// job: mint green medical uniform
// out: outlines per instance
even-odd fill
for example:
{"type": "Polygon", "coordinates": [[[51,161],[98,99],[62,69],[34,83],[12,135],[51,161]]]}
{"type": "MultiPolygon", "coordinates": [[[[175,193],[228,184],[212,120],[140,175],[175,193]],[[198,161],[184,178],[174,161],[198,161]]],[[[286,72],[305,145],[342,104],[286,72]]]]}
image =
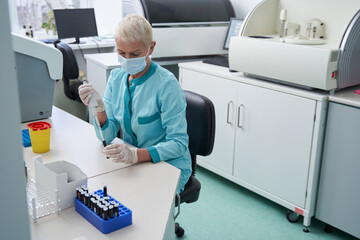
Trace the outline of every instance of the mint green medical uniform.
{"type": "MultiPolygon", "coordinates": [[[[186,101],[182,90],[177,80],[173,74],[152,61],[150,68],[141,78],[131,80],[128,88],[127,80],[129,75],[120,68],[112,70],[109,77],[103,100],[105,104],[108,120],[102,128],[104,139],[109,144],[117,135],[120,124],[123,134],[123,140],[128,143],[139,148],[147,148],[151,156],[154,163],[161,161],[165,161],[181,170],[181,175],[177,193],[182,192],[191,174],[191,159],[188,147],[188,141],[186,117],[186,101]]],[[[97,128],[95,128],[98,138],[101,139],[97,128]]]]}

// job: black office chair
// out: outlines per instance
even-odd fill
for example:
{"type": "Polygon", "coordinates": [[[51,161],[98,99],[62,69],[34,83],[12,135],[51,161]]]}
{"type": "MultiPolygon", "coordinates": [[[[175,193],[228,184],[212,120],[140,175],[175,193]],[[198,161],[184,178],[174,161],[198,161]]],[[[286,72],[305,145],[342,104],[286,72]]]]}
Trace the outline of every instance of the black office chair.
{"type": "Polygon", "coordinates": [[[61,51],[63,56],[63,76],[64,92],[67,97],[73,100],[81,102],[81,100],[78,93],[78,89],[79,87],[82,83],[83,82],[78,79],[79,77],[79,70],[77,62],[74,54],[72,50],[67,44],[57,41],[58,42],[54,42],[55,47],[61,51]]]}
{"type": "MultiPolygon", "coordinates": [[[[210,155],[213,149],[215,133],[215,110],[212,102],[206,97],[196,93],[188,91],[183,91],[187,102],[186,114],[187,124],[187,132],[189,136],[189,149],[192,161],[192,173],[186,185],[184,190],[180,195],[180,199],[176,198],[175,205],[178,206],[182,202],[191,203],[197,201],[199,197],[201,186],[200,182],[196,179],[195,175],[197,166],[196,161],[196,155],[206,156],[210,155]]],[[[183,228],[177,223],[175,223],[175,233],[178,237],[182,237],[184,234],[183,228]]]]}

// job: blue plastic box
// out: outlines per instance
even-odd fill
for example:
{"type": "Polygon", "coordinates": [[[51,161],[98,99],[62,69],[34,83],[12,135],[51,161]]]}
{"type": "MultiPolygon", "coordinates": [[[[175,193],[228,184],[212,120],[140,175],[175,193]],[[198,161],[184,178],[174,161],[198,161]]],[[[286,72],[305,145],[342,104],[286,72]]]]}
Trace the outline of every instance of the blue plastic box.
{"type": "MultiPolygon", "coordinates": [[[[75,210],[87,220],[100,231],[105,234],[107,234],[117,230],[123,228],[132,224],[132,211],[119,202],[110,196],[106,195],[110,197],[110,201],[116,201],[119,205],[119,215],[114,217],[107,220],[103,219],[92,210],[79,200],[75,197],[75,210]]],[[[103,190],[99,190],[93,193],[100,195],[103,199],[103,190]]]]}

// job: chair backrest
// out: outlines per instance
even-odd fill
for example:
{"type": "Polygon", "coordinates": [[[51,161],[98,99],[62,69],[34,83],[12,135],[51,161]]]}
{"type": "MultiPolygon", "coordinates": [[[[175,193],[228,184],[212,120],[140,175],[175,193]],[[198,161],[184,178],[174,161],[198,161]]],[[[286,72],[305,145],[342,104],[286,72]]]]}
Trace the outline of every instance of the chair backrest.
{"type": "Polygon", "coordinates": [[[63,56],[63,70],[64,78],[69,79],[74,79],[78,78],[79,74],[79,71],[77,61],[73,51],[67,44],[61,42],[57,42],[56,44],[55,42],[55,47],[60,50],[63,56]]]}
{"type": "Polygon", "coordinates": [[[187,104],[186,112],[187,126],[187,132],[189,136],[189,150],[191,154],[193,166],[193,174],[195,174],[196,166],[196,155],[206,156],[211,154],[213,149],[215,134],[215,110],[212,102],[206,97],[196,93],[184,90],[184,94],[187,104]]]}
{"type": "Polygon", "coordinates": [[[65,95],[69,98],[73,100],[81,101],[78,95],[77,89],[81,83],[82,82],[71,83],[70,79],[77,79],[79,76],[79,70],[76,58],[74,53],[70,46],[64,43],[60,42],[55,42],[54,44],[56,48],[60,50],[63,56],[63,73],[64,91],[65,95]]]}

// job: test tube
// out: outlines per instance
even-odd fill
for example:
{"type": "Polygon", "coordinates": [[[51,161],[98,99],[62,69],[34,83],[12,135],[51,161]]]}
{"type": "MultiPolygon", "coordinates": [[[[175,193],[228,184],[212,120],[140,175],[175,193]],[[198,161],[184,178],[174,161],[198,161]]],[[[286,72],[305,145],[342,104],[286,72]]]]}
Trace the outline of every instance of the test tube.
{"type": "Polygon", "coordinates": [[[95,213],[97,213],[97,208],[98,200],[94,199],[93,203],[93,207],[92,208],[95,213]]]}
{"type": "Polygon", "coordinates": [[[103,209],[103,214],[102,215],[104,220],[108,220],[108,214],[109,216],[108,207],[104,206],[103,209]]]}
{"type": "Polygon", "coordinates": [[[105,186],[104,185],[103,190],[104,197],[107,197],[107,186],[105,186]]]}
{"type": "Polygon", "coordinates": [[[98,194],[95,194],[95,198],[98,200],[102,199],[101,198],[98,194]]]}
{"type": "Polygon", "coordinates": [[[76,187],[76,197],[79,201],[80,199],[80,187],[76,187]]]}
{"type": "Polygon", "coordinates": [[[114,206],[114,214],[115,216],[119,216],[119,205],[120,204],[116,203],[112,206],[114,206]]]}
{"type": "Polygon", "coordinates": [[[97,215],[100,215],[101,217],[102,211],[102,207],[103,205],[99,202],[98,202],[96,207],[96,211],[97,215]]]}
{"type": "Polygon", "coordinates": [[[86,192],[81,189],[80,192],[80,200],[83,204],[84,202],[84,197],[86,192]]]}
{"type": "Polygon", "coordinates": [[[109,216],[110,218],[114,218],[114,207],[115,206],[111,205],[108,207],[109,211],[109,216]]]}
{"type": "Polygon", "coordinates": [[[85,200],[84,198],[85,202],[85,205],[88,207],[90,207],[90,194],[88,193],[85,194],[85,200]]]}
{"type": "Polygon", "coordinates": [[[94,197],[90,197],[89,206],[90,209],[93,210],[95,198],[94,197]]]}
{"type": "Polygon", "coordinates": [[[87,201],[86,198],[87,200],[86,194],[89,194],[84,191],[83,192],[82,197],[82,201],[84,205],[87,205],[87,201]]]}

